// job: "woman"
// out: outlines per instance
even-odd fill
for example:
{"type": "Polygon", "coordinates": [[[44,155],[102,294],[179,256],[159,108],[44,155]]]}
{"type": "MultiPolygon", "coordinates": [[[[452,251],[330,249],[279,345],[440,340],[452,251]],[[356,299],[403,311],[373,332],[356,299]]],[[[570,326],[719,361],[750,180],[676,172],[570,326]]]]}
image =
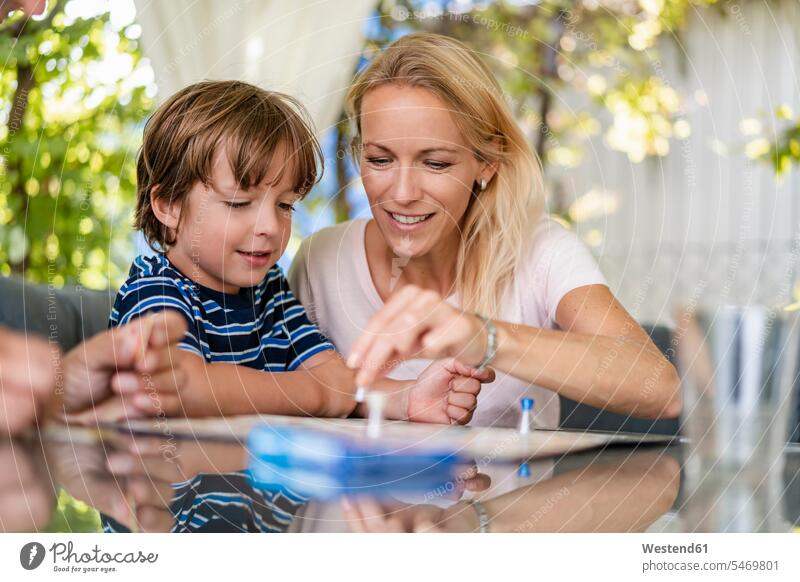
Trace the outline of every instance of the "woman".
{"type": "Polygon", "coordinates": [[[540,167],[520,128],[516,124],[489,69],[462,43],[444,36],[420,32],[397,40],[357,77],[347,96],[347,110],[356,132],[354,149],[374,219],[356,220],[322,230],[303,242],[290,274],[291,284],[311,315],[358,371],[358,383],[367,386],[385,373],[397,378],[415,378],[431,358],[455,357],[472,366],[492,366],[498,373],[496,383],[484,387],[471,425],[513,426],[518,422],[520,397],[534,397],[533,424],[554,429],[559,423],[559,394],[598,407],[650,418],[678,416],[681,406],[676,372],[637,323],[614,298],[592,256],[575,235],[544,216],[540,167]]]}

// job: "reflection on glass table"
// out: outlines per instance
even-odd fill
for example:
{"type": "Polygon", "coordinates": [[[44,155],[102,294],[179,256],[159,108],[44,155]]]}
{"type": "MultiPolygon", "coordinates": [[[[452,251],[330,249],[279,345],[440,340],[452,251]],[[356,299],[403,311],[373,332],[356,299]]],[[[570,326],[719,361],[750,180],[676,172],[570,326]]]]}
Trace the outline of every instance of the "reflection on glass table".
{"type": "Polygon", "coordinates": [[[0,525],[4,531],[41,531],[48,523],[59,488],[101,512],[104,527],[110,531],[266,531],[283,532],[330,531],[506,531],[514,532],[609,531],[789,531],[800,523],[800,447],[784,449],[782,477],[776,490],[750,489],[746,500],[727,494],[748,486],[747,475],[721,472],[713,464],[705,465],[685,444],[619,445],[535,459],[522,465],[482,458],[460,467],[450,486],[388,498],[355,495],[326,499],[304,498],[282,488],[271,490],[254,487],[248,467],[251,461],[242,441],[207,438],[190,439],[73,428],[48,432],[42,441],[5,441],[0,448],[5,466],[18,468],[4,473],[0,496],[0,525]],[[697,488],[689,482],[699,477],[705,486],[697,488]],[[687,461],[695,464],[689,471],[687,461]]]}

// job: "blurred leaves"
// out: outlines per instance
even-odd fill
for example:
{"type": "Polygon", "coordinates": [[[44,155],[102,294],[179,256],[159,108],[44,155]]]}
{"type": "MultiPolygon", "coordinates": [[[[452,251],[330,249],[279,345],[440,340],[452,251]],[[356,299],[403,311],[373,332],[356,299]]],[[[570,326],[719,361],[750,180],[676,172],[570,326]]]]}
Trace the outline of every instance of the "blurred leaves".
{"type": "Polygon", "coordinates": [[[757,121],[752,124],[754,131],[748,134],[740,123],[740,129],[746,135],[758,134],[757,136],[746,144],[745,152],[748,157],[770,163],[773,167],[778,177],[782,177],[796,164],[800,163],[800,117],[796,117],[794,112],[789,105],[784,104],[775,109],[773,116],[767,116],[772,131],[771,135],[766,133],[761,127],[766,124],[757,121]]]}
{"type": "Polygon", "coordinates": [[[77,500],[61,488],[58,495],[57,506],[49,524],[44,531],[50,533],[58,533],[62,532],[75,533],[100,532],[102,529],[99,512],[84,502],[77,500]]]}
{"type": "Polygon", "coordinates": [[[659,58],[659,39],[679,38],[691,12],[716,2],[712,0],[544,0],[537,2],[495,2],[404,0],[384,0],[380,6],[380,25],[374,28],[363,60],[367,61],[381,48],[407,32],[430,30],[463,39],[492,67],[511,106],[546,165],[570,168],[580,164],[587,139],[602,131],[608,147],[626,153],[634,163],[651,156],[666,156],[672,139],[687,137],[692,130],[681,114],[681,98],[664,77],[659,58]]]}
{"type": "Polygon", "coordinates": [[[123,22],[112,25],[108,11],[85,18],[74,16],[81,11],[81,0],[56,2],[45,21],[25,21],[19,16],[0,25],[0,50],[6,66],[0,73],[0,267],[3,274],[22,273],[30,280],[59,286],[73,283],[101,289],[122,279],[129,264],[131,211],[135,194],[135,155],[144,122],[154,106],[152,71],[138,49],[138,25],[123,22]]]}
{"type": "Polygon", "coordinates": [[[642,81],[629,81],[605,94],[604,103],[613,116],[613,121],[606,135],[608,144],[614,149],[626,153],[631,161],[640,162],[647,156],[666,156],[670,150],[670,140],[673,135],[673,122],[678,121],[679,105],[679,97],[676,91],[654,76],[642,81]]]}

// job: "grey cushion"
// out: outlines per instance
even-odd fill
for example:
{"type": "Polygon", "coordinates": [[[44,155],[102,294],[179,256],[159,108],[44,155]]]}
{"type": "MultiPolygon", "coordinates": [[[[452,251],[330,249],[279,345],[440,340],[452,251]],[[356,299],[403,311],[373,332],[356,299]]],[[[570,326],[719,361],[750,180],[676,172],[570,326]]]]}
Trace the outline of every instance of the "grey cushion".
{"type": "MultiPolygon", "coordinates": [[[[680,431],[680,418],[651,420],[620,414],[597,408],[564,397],[560,397],[561,412],[560,417],[560,427],[571,429],[587,429],[603,431],[678,435],[680,431]]],[[[655,344],[665,355],[670,346],[671,330],[663,326],[644,326],[655,344]]]]}
{"type": "Polygon", "coordinates": [[[34,284],[17,277],[0,277],[0,324],[13,329],[45,337],[56,342],[66,351],[87,338],[106,328],[116,291],[93,291],[78,287],[56,289],[47,285],[34,284]]]}
{"type": "MultiPolygon", "coordinates": [[[[790,429],[789,442],[800,443],[800,377],[796,376],[793,383],[793,404],[790,413],[790,429]]],[[[800,457],[800,453],[796,456],[800,457]]]]}

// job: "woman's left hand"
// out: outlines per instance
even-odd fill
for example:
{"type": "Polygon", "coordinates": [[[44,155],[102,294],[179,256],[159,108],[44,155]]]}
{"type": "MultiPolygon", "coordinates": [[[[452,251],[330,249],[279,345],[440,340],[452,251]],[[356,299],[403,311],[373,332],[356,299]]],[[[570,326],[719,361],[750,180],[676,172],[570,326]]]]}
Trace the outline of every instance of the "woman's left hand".
{"type": "Polygon", "coordinates": [[[362,386],[368,386],[391,370],[400,361],[415,358],[433,359],[456,358],[465,364],[476,366],[481,363],[487,347],[487,336],[482,320],[475,315],[458,310],[449,304],[436,292],[409,285],[390,298],[383,308],[372,317],[362,335],[355,344],[347,361],[348,367],[360,369],[355,382],[362,386]]]}

